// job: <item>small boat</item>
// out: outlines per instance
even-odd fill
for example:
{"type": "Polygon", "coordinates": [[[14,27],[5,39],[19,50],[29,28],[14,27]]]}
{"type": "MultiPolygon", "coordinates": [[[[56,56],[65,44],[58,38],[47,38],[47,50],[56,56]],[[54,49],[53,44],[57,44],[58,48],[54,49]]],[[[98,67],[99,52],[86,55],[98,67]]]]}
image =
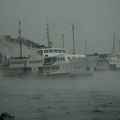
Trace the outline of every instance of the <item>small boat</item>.
{"type": "Polygon", "coordinates": [[[120,69],[120,40],[119,43],[119,52],[116,52],[115,49],[116,45],[115,47],[116,43],[115,45],[115,33],[114,31],[114,35],[113,46],[113,52],[112,50],[113,53],[111,54],[113,55],[108,58],[109,62],[109,64],[110,68],[115,69],[120,69]]]}
{"type": "Polygon", "coordinates": [[[120,53],[117,54],[113,56],[109,57],[109,64],[110,68],[115,69],[120,69],[120,53]]]}

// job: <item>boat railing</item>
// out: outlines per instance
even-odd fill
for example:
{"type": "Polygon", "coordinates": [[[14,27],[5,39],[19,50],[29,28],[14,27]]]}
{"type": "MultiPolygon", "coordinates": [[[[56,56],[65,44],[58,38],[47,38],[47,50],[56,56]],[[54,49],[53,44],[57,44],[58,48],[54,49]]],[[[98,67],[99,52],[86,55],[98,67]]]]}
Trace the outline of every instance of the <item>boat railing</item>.
{"type": "Polygon", "coordinates": [[[44,65],[52,65],[53,63],[54,62],[50,62],[48,63],[44,63],[44,65]]]}

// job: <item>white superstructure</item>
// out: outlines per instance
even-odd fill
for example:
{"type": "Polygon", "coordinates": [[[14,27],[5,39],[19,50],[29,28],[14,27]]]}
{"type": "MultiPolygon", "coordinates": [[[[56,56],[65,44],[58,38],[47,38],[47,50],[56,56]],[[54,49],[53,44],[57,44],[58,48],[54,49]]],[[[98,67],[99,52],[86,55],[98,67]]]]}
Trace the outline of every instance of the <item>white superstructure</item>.
{"type": "Polygon", "coordinates": [[[120,53],[117,54],[111,57],[109,57],[109,65],[111,68],[120,69],[120,53]]]}
{"type": "Polygon", "coordinates": [[[39,74],[74,74],[72,75],[79,74],[89,74],[93,73],[94,69],[95,66],[94,61],[87,59],[86,55],[74,54],[70,54],[66,52],[66,49],[58,48],[42,48],[44,49],[39,49],[32,55],[28,57],[16,58],[12,58],[8,59],[5,69],[6,70],[10,72],[29,72],[37,72],[39,74]]]}

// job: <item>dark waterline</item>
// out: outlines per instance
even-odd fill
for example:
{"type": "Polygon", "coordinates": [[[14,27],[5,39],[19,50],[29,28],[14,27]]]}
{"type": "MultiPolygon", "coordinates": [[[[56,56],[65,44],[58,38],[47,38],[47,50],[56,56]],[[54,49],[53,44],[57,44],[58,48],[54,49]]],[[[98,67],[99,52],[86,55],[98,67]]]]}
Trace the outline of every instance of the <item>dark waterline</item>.
{"type": "Polygon", "coordinates": [[[45,77],[28,76],[10,77],[5,77],[1,76],[0,79],[0,113],[4,111],[6,111],[10,113],[16,117],[16,120],[119,120],[120,118],[120,86],[120,71],[115,71],[105,70],[103,71],[97,71],[93,74],[95,75],[85,76],[67,76],[45,77]]]}

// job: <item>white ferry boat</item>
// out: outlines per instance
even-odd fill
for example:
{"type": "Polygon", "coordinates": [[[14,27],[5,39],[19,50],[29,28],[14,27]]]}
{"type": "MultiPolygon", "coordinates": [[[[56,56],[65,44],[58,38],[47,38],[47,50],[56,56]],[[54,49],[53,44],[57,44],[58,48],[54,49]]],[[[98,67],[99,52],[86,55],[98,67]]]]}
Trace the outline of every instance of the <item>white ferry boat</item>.
{"type": "Polygon", "coordinates": [[[10,58],[5,61],[4,68],[4,72],[7,73],[13,74],[20,73],[31,73],[36,72],[39,74],[45,75],[62,74],[80,75],[81,74],[92,74],[94,71],[95,65],[94,61],[87,59],[86,55],[75,54],[71,54],[67,53],[66,49],[58,48],[42,48],[44,49],[39,49],[32,55],[28,57],[22,57],[10,58]]]}
{"type": "Polygon", "coordinates": [[[116,69],[120,69],[120,53],[117,54],[111,57],[109,57],[109,64],[110,68],[116,69]]]}
{"type": "Polygon", "coordinates": [[[37,49],[35,53],[30,56],[26,57],[23,57],[22,54],[22,50],[21,33],[21,23],[19,20],[19,31],[18,29],[20,44],[20,57],[12,58],[12,57],[4,61],[3,73],[12,74],[14,75],[23,73],[37,73],[42,75],[46,75],[67,74],[77,75],[84,74],[92,74],[94,70],[95,66],[95,62],[92,60],[87,58],[86,55],[76,54],[75,51],[74,34],[74,25],[72,25],[73,31],[73,54],[67,53],[66,49],[58,48],[52,48],[52,44],[50,44],[49,37],[49,32],[48,23],[47,25],[48,47],[46,48],[37,49]]]}

